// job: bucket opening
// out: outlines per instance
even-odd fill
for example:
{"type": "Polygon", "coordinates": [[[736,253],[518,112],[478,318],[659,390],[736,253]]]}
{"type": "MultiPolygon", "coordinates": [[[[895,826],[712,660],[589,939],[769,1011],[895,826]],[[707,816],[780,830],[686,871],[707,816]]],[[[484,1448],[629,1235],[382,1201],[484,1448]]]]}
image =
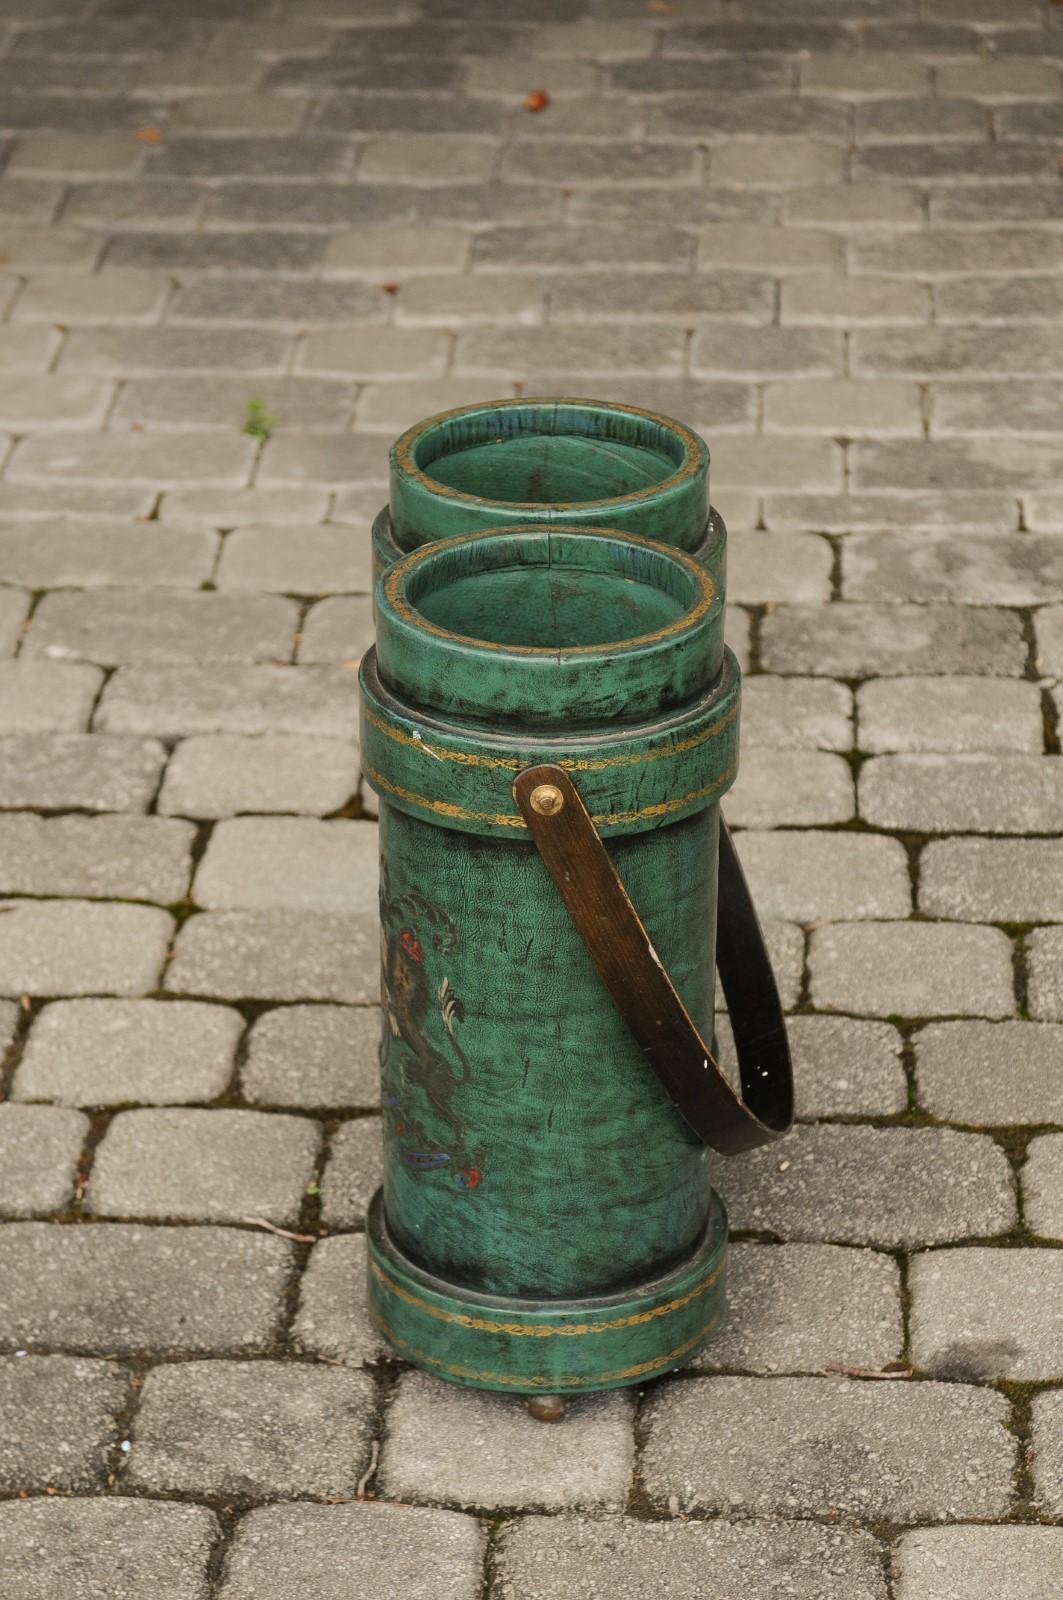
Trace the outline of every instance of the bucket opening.
{"type": "Polygon", "coordinates": [[[562,400],[480,407],[439,417],[423,428],[411,442],[410,457],[414,470],[428,480],[469,498],[557,510],[645,492],[661,486],[697,464],[696,442],[677,423],[629,408],[562,400]]]}
{"type": "Polygon", "coordinates": [[[661,551],[601,536],[536,530],[440,548],[408,576],[406,601],[431,627],[482,645],[529,651],[568,652],[626,644],[675,626],[702,597],[696,575],[661,551]]]}

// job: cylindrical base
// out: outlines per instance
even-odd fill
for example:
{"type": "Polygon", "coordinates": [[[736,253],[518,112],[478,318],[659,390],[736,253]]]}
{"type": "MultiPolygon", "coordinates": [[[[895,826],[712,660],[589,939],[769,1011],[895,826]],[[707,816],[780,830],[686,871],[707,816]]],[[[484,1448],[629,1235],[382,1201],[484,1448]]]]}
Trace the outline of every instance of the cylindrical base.
{"type": "Polygon", "coordinates": [[[610,1296],[540,1301],[472,1293],[423,1271],[398,1249],[387,1229],[381,1190],[370,1205],[368,1220],[370,1314],[380,1333],[400,1356],[446,1380],[466,1386],[519,1393],[589,1391],[645,1382],[684,1362],[705,1343],[718,1326],[723,1314],[727,1221],[722,1201],[713,1191],[708,1226],[697,1246],[676,1268],[610,1296]]]}

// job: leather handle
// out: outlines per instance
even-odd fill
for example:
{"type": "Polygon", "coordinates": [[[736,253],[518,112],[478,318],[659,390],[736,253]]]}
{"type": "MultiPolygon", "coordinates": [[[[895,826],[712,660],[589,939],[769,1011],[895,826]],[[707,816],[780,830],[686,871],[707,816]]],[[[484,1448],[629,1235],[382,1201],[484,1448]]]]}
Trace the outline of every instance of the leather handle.
{"type": "Polygon", "coordinates": [[[742,1097],[733,1090],[676,991],[576,789],[563,769],[545,764],[523,770],[514,781],[512,792],[540,855],[611,998],[671,1100],[697,1135],[715,1150],[729,1155],[775,1141],[789,1130],[793,1116],[792,1072],[779,995],[752,902],[730,835],[721,817],[717,965],[729,1007],[738,1055],[742,1097]]]}

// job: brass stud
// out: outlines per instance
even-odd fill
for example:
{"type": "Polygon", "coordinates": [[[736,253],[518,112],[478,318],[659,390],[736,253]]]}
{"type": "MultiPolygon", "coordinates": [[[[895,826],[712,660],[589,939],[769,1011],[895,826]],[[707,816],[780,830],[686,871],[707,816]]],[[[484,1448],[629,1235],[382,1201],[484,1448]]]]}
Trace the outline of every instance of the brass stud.
{"type": "Polygon", "coordinates": [[[564,794],[553,784],[540,784],[532,791],[530,797],[530,805],[535,812],[544,816],[553,816],[560,812],[565,803],[564,794]]]}

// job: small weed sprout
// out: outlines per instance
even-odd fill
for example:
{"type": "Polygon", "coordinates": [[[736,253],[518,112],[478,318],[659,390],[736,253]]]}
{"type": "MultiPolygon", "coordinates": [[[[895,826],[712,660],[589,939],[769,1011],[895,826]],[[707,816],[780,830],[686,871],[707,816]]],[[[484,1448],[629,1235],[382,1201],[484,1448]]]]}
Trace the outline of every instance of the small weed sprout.
{"type": "Polygon", "coordinates": [[[245,419],[242,432],[265,443],[280,422],[280,418],[270,412],[261,398],[251,396],[246,403],[245,419]]]}

